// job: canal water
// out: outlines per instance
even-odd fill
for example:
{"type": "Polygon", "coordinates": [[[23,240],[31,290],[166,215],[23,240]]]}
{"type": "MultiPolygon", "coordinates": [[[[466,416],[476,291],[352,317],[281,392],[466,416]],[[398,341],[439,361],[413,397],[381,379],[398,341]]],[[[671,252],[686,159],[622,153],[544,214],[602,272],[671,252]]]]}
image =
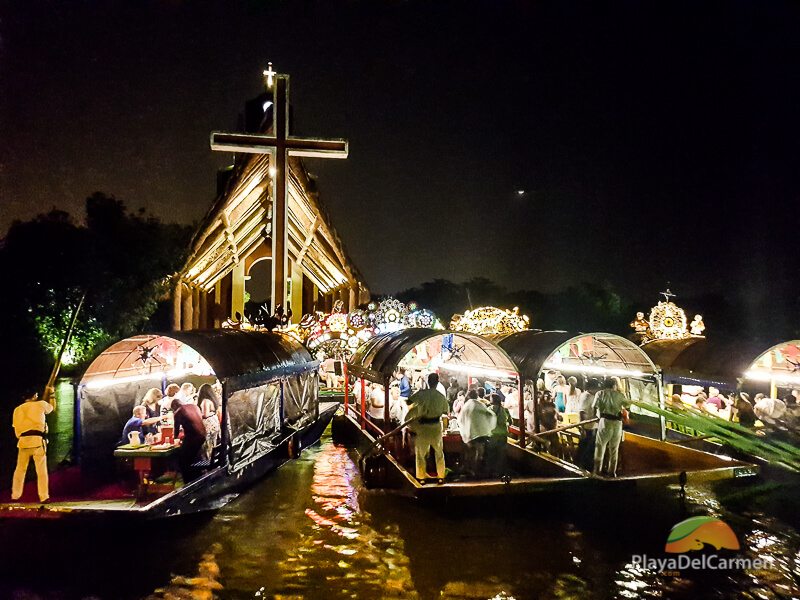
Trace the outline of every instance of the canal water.
{"type": "MultiPolygon", "coordinates": [[[[234,599],[443,598],[493,599],[528,598],[791,598],[800,596],[800,541],[795,496],[781,496],[785,481],[738,481],[716,486],[688,486],[683,503],[677,487],[578,497],[551,496],[427,508],[408,500],[363,490],[352,454],[333,443],[328,432],[320,442],[215,513],[156,523],[95,524],[75,526],[59,523],[0,523],[0,597],[18,600],[59,599],[234,599]],[[682,572],[678,578],[635,567],[633,555],[664,557],[664,543],[673,524],[695,514],[719,516],[734,529],[742,546],[739,556],[773,559],[768,569],[682,572]]],[[[66,443],[70,434],[63,430],[56,434],[66,443]]]]}

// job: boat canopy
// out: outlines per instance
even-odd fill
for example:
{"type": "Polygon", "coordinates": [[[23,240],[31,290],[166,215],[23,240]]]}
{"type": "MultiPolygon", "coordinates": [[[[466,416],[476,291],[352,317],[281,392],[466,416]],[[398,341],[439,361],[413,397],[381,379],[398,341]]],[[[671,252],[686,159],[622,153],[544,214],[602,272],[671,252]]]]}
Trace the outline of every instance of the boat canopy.
{"type": "Polygon", "coordinates": [[[230,445],[229,459],[232,466],[242,465],[268,451],[279,433],[287,428],[298,429],[318,416],[318,363],[302,345],[288,337],[273,333],[231,330],[212,330],[137,335],[114,343],[94,360],[83,375],[78,390],[76,432],[82,464],[108,462],[135,405],[140,403],[148,389],[157,388],[164,392],[168,384],[190,382],[197,387],[204,383],[214,384],[218,380],[222,384],[223,442],[230,445]]]}
{"type": "Polygon", "coordinates": [[[745,378],[754,381],[770,382],[774,386],[800,388],[800,340],[791,340],[776,345],[761,353],[748,367],[744,374],[745,378]]]}
{"type": "Polygon", "coordinates": [[[641,348],[661,370],[664,383],[673,384],[707,386],[711,385],[723,389],[734,389],[738,387],[738,383],[753,362],[753,358],[763,353],[763,346],[725,340],[691,337],[677,340],[658,340],[649,342],[641,348]]]}
{"type": "Polygon", "coordinates": [[[384,384],[411,353],[425,345],[424,351],[428,353],[430,367],[446,370],[465,372],[478,376],[502,379],[517,379],[517,369],[510,357],[491,340],[472,333],[446,331],[423,328],[409,328],[403,330],[377,335],[360,346],[348,362],[348,368],[351,374],[379,383],[384,384]]]}
{"type": "Polygon", "coordinates": [[[230,391],[243,386],[314,369],[319,365],[301,344],[286,336],[228,329],[173,332],[167,334],[144,334],[123,339],[111,345],[92,362],[81,379],[81,385],[98,388],[121,382],[151,378],[157,381],[164,377],[173,380],[188,375],[213,376],[228,385],[230,391]]]}
{"type": "Polygon", "coordinates": [[[562,331],[524,331],[496,337],[497,344],[513,359],[523,377],[535,380],[543,370],[553,369],[567,373],[572,372],[587,375],[610,375],[646,379],[655,379],[657,371],[655,365],[639,346],[629,340],[613,334],[600,332],[590,333],[573,333],[562,331]]]}

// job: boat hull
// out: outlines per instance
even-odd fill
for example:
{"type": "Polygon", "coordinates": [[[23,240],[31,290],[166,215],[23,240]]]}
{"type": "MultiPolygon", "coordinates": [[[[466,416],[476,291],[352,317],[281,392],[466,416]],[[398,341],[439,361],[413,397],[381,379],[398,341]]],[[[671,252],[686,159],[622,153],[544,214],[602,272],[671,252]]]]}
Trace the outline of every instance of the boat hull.
{"type": "Polygon", "coordinates": [[[749,463],[677,446],[626,432],[620,453],[620,475],[614,478],[596,477],[565,460],[528,448],[523,449],[510,441],[506,447],[508,461],[521,475],[509,478],[483,479],[422,485],[400,460],[388,453],[374,454],[372,450],[375,440],[374,436],[360,427],[357,416],[339,415],[334,420],[334,440],[353,446],[362,454],[359,463],[366,487],[421,500],[439,500],[453,498],[474,498],[500,496],[518,496],[588,489],[620,489],[640,485],[668,485],[751,476],[758,473],[758,466],[749,463]]]}
{"type": "Polygon", "coordinates": [[[284,435],[273,449],[232,473],[225,465],[210,470],[187,485],[147,503],[137,502],[133,499],[116,501],[97,501],[93,500],[56,502],[44,505],[13,502],[0,504],[0,518],[54,519],[75,518],[93,519],[100,517],[104,519],[157,519],[198,513],[220,508],[248,487],[296,456],[305,448],[317,442],[330,422],[339,404],[333,403],[320,403],[319,417],[301,430],[284,435]]]}

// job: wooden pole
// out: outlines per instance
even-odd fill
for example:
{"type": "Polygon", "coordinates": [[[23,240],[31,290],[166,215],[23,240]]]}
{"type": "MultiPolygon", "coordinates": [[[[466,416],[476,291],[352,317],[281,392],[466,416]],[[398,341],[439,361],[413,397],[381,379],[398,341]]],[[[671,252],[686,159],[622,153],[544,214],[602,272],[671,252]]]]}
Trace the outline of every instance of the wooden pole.
{"type": "Polygon", "coordinates": [[[288,261],[287,248],[288,239],[287,196],[287,185],[288,181],[286,143],[288,116],[288,78],[280,75],[276,80],[273,98],[274,124],[274,131],[276,142],[274,155],[275,160],[274,195],[272,233],[272,288],[271,309],[274,316],[276,306],[280,304],[286,311],[286,282],[288,261]]]}
{"type": "Polygon", "coordinates": [[[519,445],[524,448],[525,444],[526,428],[524,412],[524,390],[522,385],[523,381],[520,375],[517,379],[518,385],[518,408],[519,428],[520,432],[519,437],[519,445]]]}
{"type": "Polygon", "coordinates": [[[574,424],[570,424],[558,427],[539,433],[533,434],[530,438],[537,438],[579,427],[581,427],[587,424],[592,423],[598,422],[600,420],[599,416],[594,418],[585,420],[574,424]]]}
{"type": "Polygon", "coordinates": [[[346,416],[348,414],[349,404],[349,379],[347,367],[347,363],[343,361],[344,390],[344,411],[346,416]]]}
{"type": "Polygon", "coordinates": [[[384,430],[383,428],[384,433],[388,432],[390,427],[390,389],[389,385],[391,380],[390,376],[384,379],[384,430]]]}
{"type": "Polygon", "coordinates": [[[78,303],[74,309],[67,329],[55,362],[49,378],[42,395],[42,399],[44,399],[51,403],[55,410],[55,394],[52,398],[48,398],[48,392],[54,385],[59,372],[64,352],[65,352],[69,341],[73,333],[77,318],[86,297],[86,291],[84,291],[81,296],[78,303]]]}
{"type": "Polygon", "coordinates": [[[361,425],[362,429],[366,429],[366,412],[365,395],[366,397],[365,382],[362,376],[360,380],[361,386],[360,394],[361,402],[360,412],[361,418],[361,425]]]}

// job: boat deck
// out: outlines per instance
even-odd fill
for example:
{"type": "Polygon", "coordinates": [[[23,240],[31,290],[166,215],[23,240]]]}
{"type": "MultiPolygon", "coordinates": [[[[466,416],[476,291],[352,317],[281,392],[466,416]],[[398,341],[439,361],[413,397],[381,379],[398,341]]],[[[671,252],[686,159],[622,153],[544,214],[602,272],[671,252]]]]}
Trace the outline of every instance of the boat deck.
{"type": "MultiPolygon", "coordinates": [[[[525,494],[543,491],[558,491],[586,485],[615,485],[637,483],[678,484],[684,472],[688,481],[712,480],[753,475],[759,470],[752,464],[667,443],[626,432],[620,451],[620,458],[617,478],[596,477],[572,463],[569,450],[562,456],[556,456],[530,448],[521,449],[512,438],[506,446],[507,477],[460,479],[458,474],[463,455],[463,444],[458,436],[446,436],[444,445],[447,465],[457,477],[440,484],[430,483],[422,484],[413,476],[415,469],[413,450],[406,444],[394,443],[389,454],[385,454],[386,488],[419,498],[441,496],[489,496],[501,494],[525,494]]],[[[350,415],[343,421],[356,439],[358,448],[362,453],[367,452],[376,439],[374,435],[361,429],[357,417],[350,415]]]]}
{"type": "Polygon", "coordinates": [[[36,516],[47,517],[49,513],[62,513],[99,511],[108,512],[118,511],[133,512],[143,510],[149,505],[176,489],[175,478],[169,483],[149,485],[144,493],[140,493],[137,483],[130,478],[116,479],[95,478],[88,476],[77,465],[58,469],[49,475],[50,499],[46,506],[39,502],[36,488],[37,484],[35,478],[26,482],[21,499],[13,502],[10,497],[10,490],[0,491],[0,517],[30,517],[36,512],[36,516]]]}

